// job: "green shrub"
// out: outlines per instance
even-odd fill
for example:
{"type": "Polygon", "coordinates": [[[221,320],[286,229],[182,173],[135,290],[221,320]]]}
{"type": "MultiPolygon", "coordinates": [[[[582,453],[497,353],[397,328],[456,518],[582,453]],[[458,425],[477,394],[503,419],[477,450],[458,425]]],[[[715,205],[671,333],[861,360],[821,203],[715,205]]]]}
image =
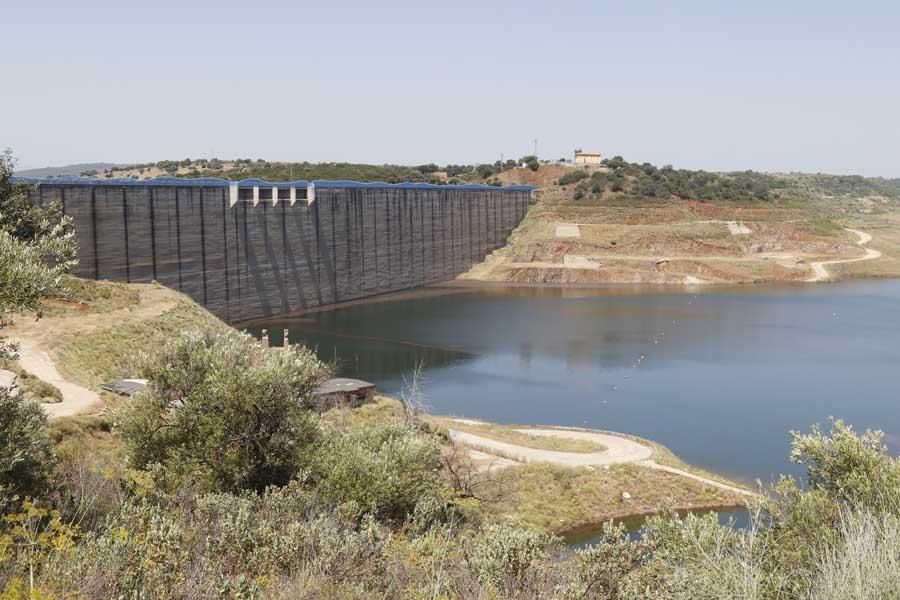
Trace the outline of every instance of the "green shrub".
{"type": "Polygon", "coordinates": [[[149,389],[136,397],[117,414],[117,424],[133,466],[143,470],[159,463],[176,481],[190,475],[198,476],[214,490],[264,489],[271,485],[284,485],[309,463],[313,445],[319,434],[317,421],[307,408],[309,394],[326,377],[327,369],[305,348],[265,350],[248,335],[234,331],[222,334],[185,334],[157,352],[140,355],[138,373],[150,381],[149,389]]]}
{"type": "Polygon", "coordinates": [[[296,484],[271,489],[259,495],[254,493],[201,495],[191,498],[171,496],[154,501],[132,501],[110,516],[105,527],[83,534],[75,547],[42,564],[37,580],[42,589],[53,590],[57,597],[88,598],[187,598],[200,599],[273,597],[274,588],[281,587],[279,579],[294,576],[312,582],[312,595],[302,597],[323,597],[319,590],[343,582],[358,593],[352,597],[385,597],[393,582],[387,574],[387,547],[393,534],[370,519],[358,524],[348,523],[326,508],[315,503],[314,496],[296,484]]]}
{"type": "Polygon", "coordinates": [[[539,576],[535,567],[549,559],[549,551],[560,542],[553,537],[505,525],[489,525],[473,538],[467,552],[466,562],[480,583],[499,592],[504,597],[517,597],[516,592],[533,586],[529,579],[539,576]]]}
{"type": "Polygon", "coordinates": [[[47,419],[42,408],[36,403],[24,400],[21,394],[9,388],[0,387],[0,471],[0,514],[5,514],[15,505],[17,496],[20,501],[26,497],[46,497],[51,491],[51,483],[55,462],[52,444],[46,431],[47,419]]]}
{"type": "MultiPolygon", "coordinates": [[[[36,206],[27,196],[25,186],[12,183],[14,161],[10,151],[0,153],[0,283],[0,328],[8,313],[20,310],[39,310],[39,299],[55,291],[61,291],[61,276],[76,264],[76,245],[72,220],[62,215],[62,207],[58,202],[47,206],[36,206]]],[[[0,337],[0,359],[8,359],[14,356],[15,348],[0,337]]]]}
{"type": "Polygon", "coordinates": [[[438,474],[440,463],[440,448],[437,438],[414,428],[396,424],[387,424],[354,430],[344,434],[332,434],[319,454],[318,466],[321,491],[334,502],[351,504],[364,512],[369,512],[383,518],[401,521],[413,512],[419,502],[440,493],[438,474]]]}
{"type": "Polygon", "coordinates": [[[882,442],[883,432],[869,430],[858,436],[850,426],[839,420],[834,420],[829,435],[823,434],[818,426],[814,426],[809,434],[791,433],[793,438],[791,456],[792,461],[808,465],[808,479],[810,488],[824,490],[832,499],[872,510],[900,510],[900,460],[890,457],[882,442]]]}
{"type": "Polygon", "coordinates": [[[584,170],[579,169],[575,169],[568,172],[559,178],[558,183],[560,185],[569,185],[580,181],[589,177],[588,173],[584,170]]]}

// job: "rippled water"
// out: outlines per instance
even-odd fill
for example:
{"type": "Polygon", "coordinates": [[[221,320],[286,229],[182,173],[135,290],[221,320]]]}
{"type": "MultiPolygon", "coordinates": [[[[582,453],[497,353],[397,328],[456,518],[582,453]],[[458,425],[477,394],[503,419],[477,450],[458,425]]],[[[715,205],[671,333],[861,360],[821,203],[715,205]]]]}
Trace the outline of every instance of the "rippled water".
{"type": "Polygon", "coordinates": [[[714,288],[698,293],[657,288],[447,288],[400,300],[370,303],[257,325],[252,331],[269,328],[273,344],[281,344],[281,327],[290,327],[290,340],[315,347],[322,359],[339,361],[343,375],[375,381],[384,392],[397,393],[417,360],[425,362],[427,399],[432,411],[512,423],[574,425],[626,432],[661,442],[692,464],[749,481],[759,478],[768,483],[779,472],[803,473],[787,461],[790,429],[804,430],[834,414],[859,427],[883,428],[889,448],[896,452],[900,440],[900,281],[868,281],[811,286],[714,288]]]}

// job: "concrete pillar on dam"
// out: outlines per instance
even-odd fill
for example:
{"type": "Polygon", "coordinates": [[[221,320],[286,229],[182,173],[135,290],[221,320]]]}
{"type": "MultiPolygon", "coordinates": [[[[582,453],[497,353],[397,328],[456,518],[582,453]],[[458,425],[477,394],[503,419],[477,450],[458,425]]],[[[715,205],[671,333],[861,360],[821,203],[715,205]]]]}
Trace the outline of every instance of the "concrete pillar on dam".
{"type": "Polygon", "coordinates": [[[234,323],[426,285],[455,278],[502,245],[527,212],[534,187],[526,186],[496,187],[474,185],[390,184],[331,181],[276,183],[254,180],[234,182],[217,179],[100,180],[73,178],[34,180],[19,178],[19,182],[33,184],[29,192],[38,203],[60,202],[65,213],[75,221],[80,261],[74,273],[81,277],[131,282],[157,282],[186,293],[224,320],[234,323]]]}

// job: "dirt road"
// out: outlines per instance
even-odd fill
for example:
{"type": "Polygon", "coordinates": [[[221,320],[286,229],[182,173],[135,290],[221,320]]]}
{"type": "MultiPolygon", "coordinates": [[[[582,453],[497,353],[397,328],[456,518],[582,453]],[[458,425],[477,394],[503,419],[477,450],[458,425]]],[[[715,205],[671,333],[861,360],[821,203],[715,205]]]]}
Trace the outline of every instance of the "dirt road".
{"type": "Polygon", "coordinates": [[[70,416],[95,413],[103,409],[103,403],[98,394],[88,389],[68,381],[61,376],[49,355],[45,352],[38,349],[30,340],[20,339],[18,362],[24,369],[43,381],[53,385],[59,390],[63,398],[62,402],[42,405],[50,419],[70,416]]]}
{"type": "MultiPolygon", "coordinates": [[[[812,277],[806,280],[808,282],[820,282],[829,279],[830,275],[825,266],[828,265],[858,262],[879,258],[883,255],[880,251],[868,248],[864,248],[866,253],[864,256],[856,258],[815,262],[811,263],[814,273],[812,277]]],[[[861,247],[865,247],[873,238],[870,234],[857,230],[847,228],[847,231],[856,234],[859,238],[856,243],[861,247]]]]}
{"type": "Polygon", "coordinates": [[[600,444],[607,449],[602,452],[588,453],[562,452],[524,447],[453,429],[447,429],[452,440],[480,452],[492,454],[517,463],[543,462],[571,467],[580,466],[589,467],[631,463],[647,468],[663,471],[694,480],[709,486],[754,498],[755,493],[686,471],[654,462],[651,458],[654,452],[652,448],[626,438],[596,431],[555,428],[525,428],[516,431],[538,436],[552,436],[564,438],[590,441],[600,444]]]}

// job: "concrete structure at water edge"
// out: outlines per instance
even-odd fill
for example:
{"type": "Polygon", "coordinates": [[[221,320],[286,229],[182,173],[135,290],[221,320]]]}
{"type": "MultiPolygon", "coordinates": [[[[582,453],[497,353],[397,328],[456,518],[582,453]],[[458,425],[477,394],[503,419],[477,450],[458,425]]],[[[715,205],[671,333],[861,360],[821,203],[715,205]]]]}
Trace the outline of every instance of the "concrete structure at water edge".
{"type": "Polygon", "coordinates": [[[20,179],[37,203],[59,202],[75,223],[80,262],[74,274],[87,278],[129,282],[158,282],[189,295],[222,319],[233,323],[312,308],[445,281],[463,273],[503,244],[527,212],[534,187],[527,186],[497,187],[474,185],[391,184],[330,181],[274,183],[257,180],[242,180],[160,178],[149,180],[57,178],[38,180],[20,179]]]}

